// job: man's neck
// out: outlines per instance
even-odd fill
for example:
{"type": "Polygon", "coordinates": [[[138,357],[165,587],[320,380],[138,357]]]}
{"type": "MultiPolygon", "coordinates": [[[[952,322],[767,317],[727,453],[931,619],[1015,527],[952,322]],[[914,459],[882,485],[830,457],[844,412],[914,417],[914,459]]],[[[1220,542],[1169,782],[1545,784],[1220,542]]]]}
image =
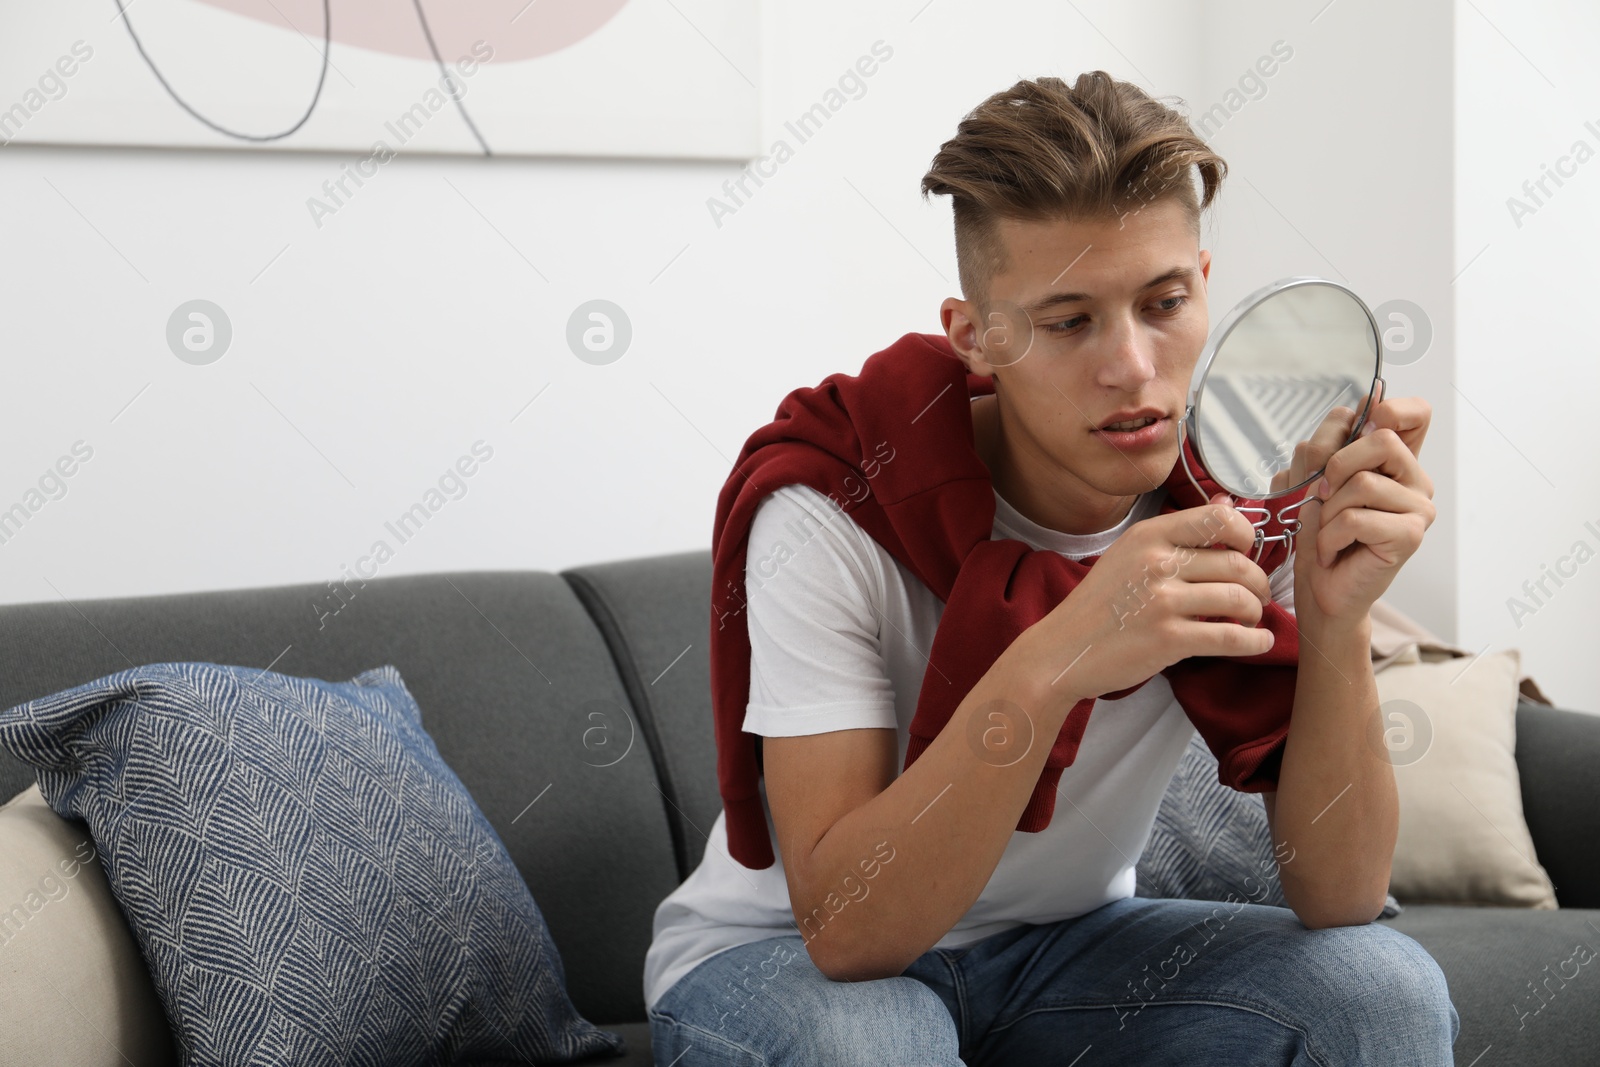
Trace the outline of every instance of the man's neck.
{"type": "Polygon", "coordinates": [[[1115,497],[1100,493],[1054,463],[1030,440],[1004,431],[998,397],[990,394],[971,401],[975,449],[989,470],[994,489],[1023,516],[1045,528],[1075,535],[1098,533],[1113,528],[1127,516],[1139,497],[1135,496],[1115,497]]]}

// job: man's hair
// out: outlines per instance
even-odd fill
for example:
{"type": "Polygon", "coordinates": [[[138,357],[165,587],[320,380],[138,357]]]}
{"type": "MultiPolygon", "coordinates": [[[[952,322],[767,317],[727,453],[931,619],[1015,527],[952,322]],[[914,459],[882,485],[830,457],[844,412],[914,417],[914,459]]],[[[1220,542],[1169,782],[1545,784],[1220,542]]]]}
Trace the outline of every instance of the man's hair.
{"type": "Polygon", "coordinates": [[[1098,70],[1081,74],[1071,87],[1055,76],[1021,81],[991,96],[961,120],[956,136],[942,144],[921,184],[923,196],[951,194],[959,275],[964,297],[986,305],[990,280],[1006,266],[997,223],[1003,218],[1030,221],[1058,218],[1097,220],[1121,217],[1159,199],[1174,198],[1184,207],[1198,240],[1200,210],[1212,204],[1228,165],[1197,135],[1184,115],[1149,96],[1137,86],[1098,70]],[[1203,191],[1198,204],[1190,167],[1197,168],[1203,191]]]}

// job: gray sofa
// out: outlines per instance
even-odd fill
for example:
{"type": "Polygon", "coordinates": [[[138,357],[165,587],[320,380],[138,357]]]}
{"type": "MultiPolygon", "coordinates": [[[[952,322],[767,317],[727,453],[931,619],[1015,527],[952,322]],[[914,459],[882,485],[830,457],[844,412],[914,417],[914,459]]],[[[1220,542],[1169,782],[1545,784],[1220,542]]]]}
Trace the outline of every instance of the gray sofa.
{"type": "MultiPolygon", "coordinates": [[[[301,585],[182,595],[0,606],[0,709],[136,664],[181,659],[268,667],[286,673],[341,681],[377,664],[394,663],[417,699],[439,748],[505,841],[545,915],[564,962],[573,1001],[586,1018],[624,1034],[630,1054],[607,1063],[649,1064],[650,1044],[642,996],[642,967],[655,907],[700,861],[709,828],[720,809],[709,701],[709,551],[542,572],[473,572],[376,579],[357,589],[301,585]]],[[[1600,717],[1526,704],[1518,710],[1518,753],[1527,821],[1563,908],[1557,911],[1411,905],[1391,923],[1426,946],[1443,967],[1462,1020],[1457,1062],[1478,1067],[1600,1063],[1600,977],[1589,966],[1561,986],[1549,978],[1580,942],[1600,951],[1600,717]],[[1519,1030],[1515,1004],[1543,979],[1556,991],[1543,1011],[1519,1030]]],[[[0,753],[0,800],[29,786],[32,772],[0,753]]],[[[3,984],[28,977],[0,972],[0,1004],[9,1000],[3,984]]]]}

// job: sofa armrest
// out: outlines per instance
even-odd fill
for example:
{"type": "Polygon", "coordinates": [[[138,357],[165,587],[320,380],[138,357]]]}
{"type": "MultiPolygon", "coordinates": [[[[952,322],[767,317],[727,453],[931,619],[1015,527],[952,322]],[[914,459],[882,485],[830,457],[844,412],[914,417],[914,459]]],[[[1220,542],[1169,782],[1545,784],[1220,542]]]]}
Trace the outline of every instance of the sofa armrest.
{"type": "Polygon", "coordinates": [[[1552,879],[1560,907],[1600,908],[1600,806],[1600,715],[1559,709],[1524,701],[1518,705],[1516,725],[1516,754],[1525,816],[1538,859],[1552,879]]]}

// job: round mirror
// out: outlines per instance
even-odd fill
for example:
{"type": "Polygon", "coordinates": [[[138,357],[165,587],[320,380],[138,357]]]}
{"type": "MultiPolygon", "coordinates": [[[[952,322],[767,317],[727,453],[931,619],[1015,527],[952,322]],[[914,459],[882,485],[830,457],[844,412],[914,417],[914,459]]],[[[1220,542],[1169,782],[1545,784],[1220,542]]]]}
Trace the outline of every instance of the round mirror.
{"type": "Polygon", "coordinates": [[[1346,286],[1321,278],[1297,277],[1280,280],[1246,297],[1220,325],[1203,350],[1192,381],[1185,424],[1202,466],[1218,486],[1236,497],[1260,501],[1289,494],[1321,476],[1326,457],[1357,436],[1381,378],[1382,345],[1377,324],[1366,304],[1346,286]]]}

